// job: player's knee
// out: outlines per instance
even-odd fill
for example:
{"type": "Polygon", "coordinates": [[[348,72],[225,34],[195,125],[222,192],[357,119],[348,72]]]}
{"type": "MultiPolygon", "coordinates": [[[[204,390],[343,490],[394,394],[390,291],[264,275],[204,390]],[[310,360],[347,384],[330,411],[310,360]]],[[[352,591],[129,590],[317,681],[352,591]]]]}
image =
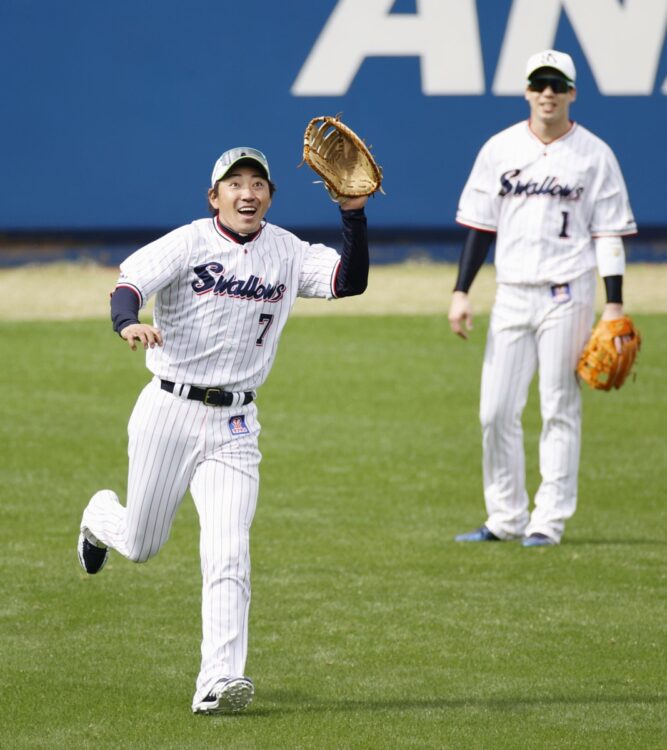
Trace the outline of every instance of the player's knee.
{"type": "Polygon", "coordinates": [[[479,417],[480,423],[483,430],[491,429],[498,421],[498,410],[494,409],[490,409],[486,409],[480,410],[479,417]]]}
{"type": "Polygon", "coordinates": [[[132,548],[131,546],[127,559],[132,562],[137,563],[144,563],[157,554],[160,548],[153,545],[138,545],[132,548]]]}
{"type": "Polygon", "coordinates": [[[144,554],[140,551],[135,553],[134,551],[129,554],[127,558],[130,562],[137,563],[142,563],[146,562],[149,558],[149,556],[144,554]]]}
{"type": "Polygon", "coordinates": [[[498,404],[482,408],[479,415],[480,422],[483,430],[501,430],[512,424],[514,415],[502,404],[498,404]]]}
{"type": "Polygon", "coordinates": [[[239,583],[244,582],[248,575],[250,564],[250,560],[249,549],[247,545],[239,544],[230,544],[223,550],[218,553],[215,558],[209,557],[207,566],[209,576],[215,580],[227,580],[239,583]]]}

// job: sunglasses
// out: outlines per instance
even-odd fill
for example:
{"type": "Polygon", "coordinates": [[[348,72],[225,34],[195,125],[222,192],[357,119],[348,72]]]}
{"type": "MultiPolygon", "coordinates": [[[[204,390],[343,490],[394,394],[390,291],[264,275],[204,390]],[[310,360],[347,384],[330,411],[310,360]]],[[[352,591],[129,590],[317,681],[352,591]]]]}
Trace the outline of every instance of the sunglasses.
{"type": "Polygon", "coordinates": [[[528,84],[528,90],[535,92],[542,92],[549,86],[554,94],[562,94],[566,93],[570,90],[571,86],[565,79],[557,77],[536,77],[538,78],[531,79],[528,84]]]}

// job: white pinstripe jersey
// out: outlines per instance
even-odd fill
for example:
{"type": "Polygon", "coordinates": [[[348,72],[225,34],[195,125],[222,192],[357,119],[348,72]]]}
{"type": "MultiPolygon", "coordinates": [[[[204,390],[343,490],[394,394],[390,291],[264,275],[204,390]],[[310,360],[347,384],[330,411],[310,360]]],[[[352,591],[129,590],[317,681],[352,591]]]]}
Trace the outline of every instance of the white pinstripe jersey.
{"type": "Polygon", "coordinates": [[[497,281],[504,283],[564,283],[597,266],[593,239],[602,236],[621,236],[635,234],[637,230],[620,167],[609,146],[585,128],[575,123],[565,135],[550,144],[543,144],[530,129],[526,120],[504,130],[490,138],[481,149],[462,193],[456,217],[457,222],[472,228],[497,232],[495,255],[497,281]]]}
{"type": "Polygon", "coordinates": [[[334,249],[318,244],[313,246],[278,226],[264,223],[258,237],[245,244],[239,244],[222,232],[216,219],[202,219],[177,229],[136,251],[122,263],[118,285],[132,288],[139,295],[141,307],[155,294],[154,325],[162,331],[164,346],[146,350],[146,363],[149,370],[162,379],[199,386],[221,386],[233,392],[258,388],[267,377],[276,355],[278,340],[297,296],[331,298],[335,296],[333,286],[340,257],[334,249]]]}

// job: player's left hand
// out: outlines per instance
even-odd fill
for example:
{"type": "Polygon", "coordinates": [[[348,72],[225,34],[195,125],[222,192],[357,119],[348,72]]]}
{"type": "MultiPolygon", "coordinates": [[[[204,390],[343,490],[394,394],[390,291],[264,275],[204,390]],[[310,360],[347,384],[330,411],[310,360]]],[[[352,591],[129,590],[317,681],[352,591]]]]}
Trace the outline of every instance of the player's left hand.
{"type": "MultiPolygon", "coordinates": [[[[601,320],[616,320],[624,317],[623,305],[619,303],[607,303],[604,308],[601,316],[601,320]]],[[[618,353],[621,354],[623,350],[623,344],[627,343],[631,340],[631,336],[626,336],[620,337],[618,336],[614,338],[614,344],[618,353]]]]}
{"type": "Polygon", "coordinates": [[[341,210],[345,211],[348,210],[355,210],[363,208],[366,204],[368,200],[369,196],[359,196],[359,197],[344,199],[345,201],[340,203],[341,210]]]}

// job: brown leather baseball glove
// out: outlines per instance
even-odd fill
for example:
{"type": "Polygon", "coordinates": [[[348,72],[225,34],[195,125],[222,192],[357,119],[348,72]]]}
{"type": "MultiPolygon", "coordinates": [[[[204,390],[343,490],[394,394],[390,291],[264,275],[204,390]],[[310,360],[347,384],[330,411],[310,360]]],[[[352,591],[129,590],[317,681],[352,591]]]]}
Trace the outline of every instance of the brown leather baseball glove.
{"type": "Polygon", "coordinates": [[[304,136],[303,159],[321,178],[327,190],[334,201],[342,203],[347,199],[371,194],[381,190],[382,170],[377,164],[369,149],[353,130],[340,121],[339,117],[320,116],[312,119],[307,125],[304,136]]]}
{"type": "Polygon", "coordinates": [[[578,375],[593,388],[606,391],[621,387],[630,373],[641,346],[641,336],[629,317],[625,316],[614,320],[600,320],[595,327],[582,353],[577,368],[578,375]],[[615,340],[620,337],[621,353],[617,351],[615,340]]]}

